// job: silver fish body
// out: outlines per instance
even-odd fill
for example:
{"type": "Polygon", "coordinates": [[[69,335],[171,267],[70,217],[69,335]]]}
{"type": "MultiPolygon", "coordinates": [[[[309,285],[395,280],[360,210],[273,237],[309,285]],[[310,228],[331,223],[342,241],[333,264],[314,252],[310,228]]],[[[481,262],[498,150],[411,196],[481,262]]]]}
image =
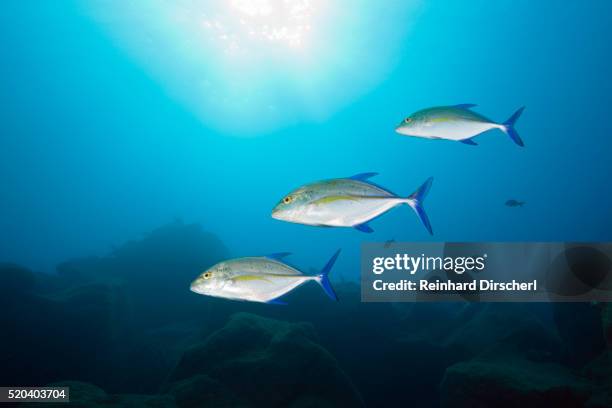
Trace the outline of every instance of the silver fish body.
{"type": "Polygon", "coordinates": [[[469,144],[476,144],[471,138],[490,130],[497,129],[509,135],[512,140],[520,146],[524,145],[514,127],[524,108],[520,108],[505,123],[498,123],[489,119],[482,115],[471,110],[476,105],[470,104],[460,104],[462,105],[435,107],[421,110],[412,114],[397,125],[396,132],[403,135],[433,139],[443,139],[463,142],[469,144]]]}
{"type": "Polygon", "coordinates": [[[366,180],[376,173],[364,173],[352,177],[327,180],[307,184],[293,191],[283,198],[275,207],[272,212],[272,217],[280,220],[308,225],[338,227],[354,227],[365,232],[371,232],[371,228],[366,223],[392,208],[402,204],[407,204],[415,210],[427,228],[431,233],[431,228],[422,207],[422,201],[430,187],[431,179],[409,197],[400,197],[389,191],[366,180]]]}
{"type": "Polygon", "coordinates": [[[278,254],[265,257],[247,257],[234,259],[221,262],[208,269],[192,282],[190,289],[194,292],[205,295],[235,300],[269,303],[309,281],[314,281],[320,284],[329,296],[336,298],[327,276],[339,253],[338,250],[319,275],[306,275],[280,260],[289,254],[278,254]]]}

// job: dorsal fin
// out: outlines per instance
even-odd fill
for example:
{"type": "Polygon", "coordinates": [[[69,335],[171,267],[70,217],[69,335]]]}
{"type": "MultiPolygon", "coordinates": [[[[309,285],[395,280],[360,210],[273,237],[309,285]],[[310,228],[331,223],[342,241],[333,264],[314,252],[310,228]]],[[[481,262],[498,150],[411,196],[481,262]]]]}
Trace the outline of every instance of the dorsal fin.
{"type": "Polygon", "coordinates": [[[456,108],[468,109],[478,106],[475,104],[466,103],[464,104],[459,104],[452,106],[456,108]]]}
{"type": "Polygon", "coordinates": [[[380,173],[373,172],[369,172],[367,173],[362,173],[354,175],[350,177],[347,177],[350,179],[362,181],[366,180],[379,174],[380,173]]]}
{"type": "Polygon", "coordinates": [[[280,261],[284,258],[292,254],[289,252],[280,252],[278,253],[274,253],[264,256],[272,260],[280,261]]]}

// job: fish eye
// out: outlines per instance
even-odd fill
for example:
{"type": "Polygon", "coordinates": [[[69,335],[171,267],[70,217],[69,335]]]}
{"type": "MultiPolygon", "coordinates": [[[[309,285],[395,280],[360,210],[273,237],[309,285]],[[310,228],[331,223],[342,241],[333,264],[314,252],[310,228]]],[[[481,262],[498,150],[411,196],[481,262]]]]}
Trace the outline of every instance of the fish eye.
{"type": "Polygon", "coordinates": [[[203,274],[204,279],[209,279],[212,275],[212,273],[210,272],[206,272],[205,274],[204,272],[204,276],[203,274]]]}
{"type": "Polygon", "coordinates": [[[409,117],[405,119],[405,123],[409,123],[412,122],[412,118],[409,117]]]}
{"type": "Polygon", "coordinates": [[[283,203],[288,204],[292,202],[293,201],[293,197],[291,196],[287,196],[283,199],[283,203]]]}

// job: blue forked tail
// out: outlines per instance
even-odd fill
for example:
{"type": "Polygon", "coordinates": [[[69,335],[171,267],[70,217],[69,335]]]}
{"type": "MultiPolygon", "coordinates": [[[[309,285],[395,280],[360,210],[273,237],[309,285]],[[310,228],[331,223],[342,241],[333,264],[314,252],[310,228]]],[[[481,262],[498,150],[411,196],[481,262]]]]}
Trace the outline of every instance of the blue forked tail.
{"type": "Polygon", "coordinates": [[[433,181],[433,177],[430,177],[411,195],[408,197],[407,202],[414,210],[423,224],[431,235],[433,235],[431,224],[423,206],[423,201],[428,193],[431,187],[433,181]]]}
{"type": "Polygon", "coordinates": [[[506,121],[502,124],[504,132],[518,145],[522,147],[524,146],[524,144],[518,133],[515,129],[515,124],[521,115],[525,107],[521,107],[506,121]]]}
{"type": "Polygon", "coordinates": [[[338,298],[334,290],[328,277],[330,271],[339,255],[341,251],[339,248],[323,268],[317,277],[317,281],[321,286],[326,294],[333,300],[337,301],[338,298]]]}

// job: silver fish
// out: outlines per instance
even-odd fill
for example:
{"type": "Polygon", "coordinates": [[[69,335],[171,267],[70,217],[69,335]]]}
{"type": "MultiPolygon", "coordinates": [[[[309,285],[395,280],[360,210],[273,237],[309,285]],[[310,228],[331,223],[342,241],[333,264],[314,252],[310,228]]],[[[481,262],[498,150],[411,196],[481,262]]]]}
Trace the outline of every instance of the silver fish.
{"type": "Polygon", "coordinates": [[[309,225],[339,227],[353,227],[360,231],[369,233],[374,231],[367,223],[392,208],[404,204],[409,205],[417,214],[429,232],[433,234],[430,222],[423,208],[423,200],[429,191],[433,178],[429,179],[411,195],[407,197],[401,197],[367,180],[378,173],[363,173],[351,177],[321,181],[305,185],[291,192],[278,202],[272,212],[273,218],[285,221],[309,225]]]}
{"type": "Polygon", "coordinates": [[[525,146],[514,126],[525,107],[519,109],[506,121],[502,123],[495,122],[471,110],[476,104],[462,104],[452,106],[434,107],[418,111],[412,114],[397,125],[396,132],[403,135],[434,139],[444,139],[458,141],[468,144],[477,145],[472,138],[484,132],[494,129],[498,129],[504,132],[519,146],[525,146]]]}
{"type": "Polygon", "coordinates": [[[207,270],[191,283],[191,291],[199,294],[235,300],[283,304],[278,298],[307,282],[316,281],[330,298],[338,300],[329,280],[328,275],[340,252],[339,249],[330,259],[320,272],[315,275],[305,275],[297,269],[283,262],[282,259],[291,254],[287,253],[280,253],[262,257],[248,257],[229,260],[218,263],[207,270]]]}

